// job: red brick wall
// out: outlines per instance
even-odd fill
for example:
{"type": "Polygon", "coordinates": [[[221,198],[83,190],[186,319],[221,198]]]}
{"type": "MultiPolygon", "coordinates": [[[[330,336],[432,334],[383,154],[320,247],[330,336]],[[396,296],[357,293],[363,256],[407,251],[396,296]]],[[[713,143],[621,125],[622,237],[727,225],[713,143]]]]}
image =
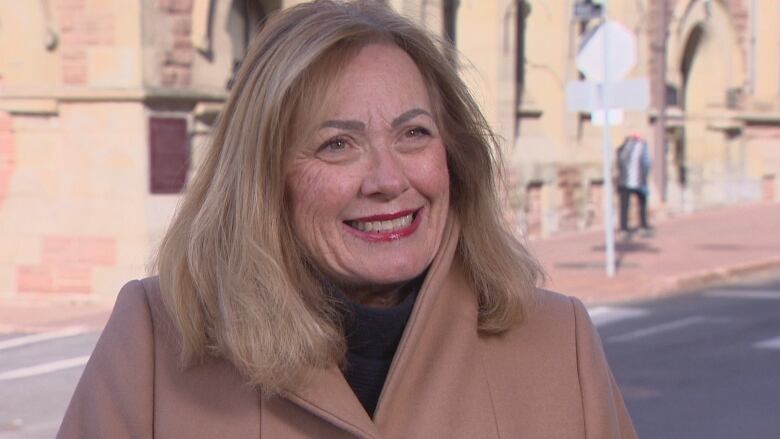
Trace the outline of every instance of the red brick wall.
{"type": "MultiPolygon", "coordinates": [[[[746,140],[761,144],[769,149],[776,151],[780,151],[780,126],[748,126],[743,133],[746,140]]],[[[771,172],[762,176],[761,183],[761,189],[762,199],[769,202],[777,200],[775,188],[776,186],[776,181],[779,176],[771,172]]],[[[780,156],[780,152],[773,155],[776,157],[780,156]]],[[[764,158],[770,160],[768,157],[764,158]]],[[[775,158],[775,162],[778,160],[775,158]]]]}
{"type": "Polygon", "coordinates": [[[581,170],[575,166],[565,166],[558,169],[557,183],[560,195],[560,204],[558,207],[559,218],[558,225],[558,231],[566,231],[577,230],[579,221],[578,204],[578,200],[582,195],[582,179],[581,170]]]}
{"type": "Polygon", "coordinates": [[[94,267],[116,265],[116,243],[114,238],[103,237],[57,236],[44,236],[41,243],[41,262],[37,265],[23,265],[17,267],[17,291],[23,293],[92,293],[92,276],[94,267]]]}
{"type": "Polygon", "coordinates": [[[541,182],[529,184],[526,190],[524,209],[525,224],[526,230],[526,235],[530,237],[538,237],[542,235],[542,190],[543,186],[541,182]]]}
{"type": "Polygon", "coordinates": [[[164,28],[169,34],[164,41],[166,46],[162,53],[162,58],[160,62],[162,85],[172,87],[188,87],[191,83],[191,72],[193,56],[193,50],[190,37],[191,31],[191,22],[192,0],[156,0],[156,7],[163,15],[164,28]]]}
{"type": "Polygon", "coordinates": [[[60,29],[61,82],[67,85],[86,85],[88,81],[88,48],[92,46],[109,46],[115,43],[115,28],[114,15],[109,5],[101,2],[93,2],[87,7],[86,0],[55,0],[55,9],[60,29]]]}
{"type": "Polygon", "coordinates": [[[590,184],[588,191],[587,216],[586,219],[586,227],[597,226],[602,226],[604,221],[603,208],[603,199],[604,185],[602,180],[592,180],[590,184]]]}

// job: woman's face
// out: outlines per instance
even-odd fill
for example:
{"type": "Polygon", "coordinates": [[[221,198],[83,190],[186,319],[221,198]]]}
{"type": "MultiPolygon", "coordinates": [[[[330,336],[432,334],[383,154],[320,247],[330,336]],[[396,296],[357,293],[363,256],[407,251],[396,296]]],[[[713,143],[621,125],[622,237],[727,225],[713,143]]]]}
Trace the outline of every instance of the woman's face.
{"type": "Polygon", "coordinates": [[[319,267],[348,293],[369,290],[375,292],[393,289],[422,273],[431,262],[440,245],[449,207],[449,179],[444,145],[434,120],[430,100],[421,74],[411,58],[395,45],[374,44],[364,47],[346,66],[341,77],[336,80],[321,120],[313,121],[314,129],[293,147],[285,184],[291,201],[294,232],[319,267]]]}

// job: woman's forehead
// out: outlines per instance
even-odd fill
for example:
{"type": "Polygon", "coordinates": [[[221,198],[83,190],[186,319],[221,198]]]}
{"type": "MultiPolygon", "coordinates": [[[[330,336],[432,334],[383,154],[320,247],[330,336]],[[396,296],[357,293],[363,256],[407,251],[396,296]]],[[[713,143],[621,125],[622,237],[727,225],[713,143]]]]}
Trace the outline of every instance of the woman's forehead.
{"type": "Polygon", "coordinates": [[[396,46],[386,45],[369,45],[362,49],[358,54],[348,61],[336,77],[332,78],[331,85],[324,95],[323,110],[319,116],[326,119],[356,119],[366,123],[370,121],[376,123],[382,121],[390,124],[403,113],[416,109],[421,109],[428,113],[432,113],[429,95],[425,81],[417,66],[408,54],[396,46]]]}

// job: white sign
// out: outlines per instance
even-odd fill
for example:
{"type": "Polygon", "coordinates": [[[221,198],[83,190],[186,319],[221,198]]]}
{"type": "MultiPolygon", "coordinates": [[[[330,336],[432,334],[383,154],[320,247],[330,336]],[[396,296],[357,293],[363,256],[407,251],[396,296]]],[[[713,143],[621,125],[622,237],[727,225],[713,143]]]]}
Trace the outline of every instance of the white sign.
{"type": "Polygon", "coordinates": [[[637,44],[635,35],[623,25],[615,21],[607,21],[596,29],[594,33],[584,42],[576,58],[576,66],[590,81],[604,81],[608,77],[610,81],[616,81],[624,77],[636,64],[637,54],[637,44]],[[604,51],[608,52],[609,63],[604,62],[604,51]],[[605,63],[608,69],[605,73],[605,63]]]}
{"type": "Polygon", "coordinates": [[[646,78],[634,78],[605,84],[588,81],[569,81],[566,86],[566,109],[571,112],[582,111],[590,112],[607,108],[612,109],[635,110],[646,110],[649,106],[650,101],[649,82],[646,78]],[[607,102],[604,101],[603,87],[608,87],[607,94],[607,102]]]}
{"type": "Polygon", "coordinates": [[[594,126],[604,126],[607,121],[609,126],[614,126],[622,124],[624,120],[624,111],[620,109],[608,109],[605,116],[605,110],[596,110],[591,112],[591,124],[594,126]]]}

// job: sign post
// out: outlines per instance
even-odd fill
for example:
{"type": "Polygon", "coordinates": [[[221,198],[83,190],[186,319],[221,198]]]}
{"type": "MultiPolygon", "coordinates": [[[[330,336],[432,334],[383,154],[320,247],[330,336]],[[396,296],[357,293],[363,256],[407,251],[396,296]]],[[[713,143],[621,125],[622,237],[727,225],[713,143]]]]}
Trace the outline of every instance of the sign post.
{"type": "Polygon", "coordinates": [[[567,84],[567,108],[571,111],[591,111],[591,121],[598,122],[603,126],[602,144],[604,187],[603,211],[604,217],[606,258],[606,272],[608,277],[613,277],[615,273],[615,243],[612,171],[613,148],[611,142],[610,126],[622,123],[622,109],[646,109],[649,103],[649,85],[646,79],[630,80],[621,80],[636,64],[636,37],[621,24],[607,19],[607,0],[601,0],[602,23],[584,44],[576,57],[576,65],[589,81],[573,81],[567,84]]]}
{"type": "MultiPolygon", "coordinates": [[[[612,149],[610,132],[609,103],[609,88],[611,84],[609,40],[609,28],[604,26],[603,45],[603,68],[604,76],[601,89],[602,107],[605,116],[604,118],[602,142],[604,189],[603,209],[605,233],[606,263],[606,272],[608,277],[614,277],[615,273],[614,225],[613,205],[612,164],[612,149]]],[[[602,11],[606,22],[606,0],[602,6],[602,11]]]]}

